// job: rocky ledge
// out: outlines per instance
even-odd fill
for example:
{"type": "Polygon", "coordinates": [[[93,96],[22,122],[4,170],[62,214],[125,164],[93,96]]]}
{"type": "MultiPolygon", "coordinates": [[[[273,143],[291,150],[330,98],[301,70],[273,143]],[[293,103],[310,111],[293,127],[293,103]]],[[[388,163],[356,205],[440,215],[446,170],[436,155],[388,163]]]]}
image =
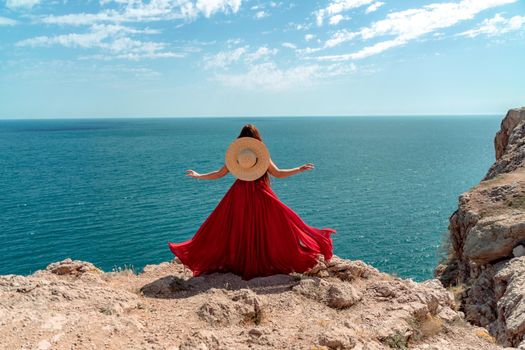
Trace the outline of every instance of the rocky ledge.
{"type": "Polygon", "coordinates": [[[459,197],[459,209],[450,218],[449,232],[451,245],[448,260],[436,268],[436,274],[446,287],[453,291],[467,320],[476,325],[486,327],[499,343],[505,346],[513,346],[525,349],[525,112],[525,108],[510,110],[501,123],[501,128],[494,140],[496,160],[481,183],[459,197]]]}
{"type": "Polygon", "coordinates": [[[465,322],[463,313],[458,311],[452,293],[443,288],[437,279],[419,283],[382,273],[362,262],[341,259],[335,256],[328,262],[320,261],[315,268],[304,274],[277,275],[244,281],[235,275],[217,273],[196,277],[176,260],[156,265],[148,265],[140,275],[128,270],[105,273],[90,263],[68,259],[51,265],[29,276],[9,275],[0,277],[0,349],[268,349],[407,349],[502,349],[485,329],[465,322]]]}

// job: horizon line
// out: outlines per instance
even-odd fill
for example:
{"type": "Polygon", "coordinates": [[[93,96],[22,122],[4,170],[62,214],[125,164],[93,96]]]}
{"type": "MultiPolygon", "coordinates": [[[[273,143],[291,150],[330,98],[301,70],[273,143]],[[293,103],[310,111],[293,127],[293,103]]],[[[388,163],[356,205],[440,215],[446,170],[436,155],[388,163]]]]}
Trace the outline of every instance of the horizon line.
{"type": "Polygon", "coordinates": [[[321,115],[237,115],[232,116],[224,115],[218,115],[214,116],[206,115],[180,116],[84,116],[74,117],[70,116],[62,117],[7,117],[0,116],[0,120],[76,120],[99,119],[201,119],[222,119],[245,118],[322,118],[324,117],[333,118],[378,117],[457,117],[480,116],[503,116],[507,113],[497,113],[419,113],[397,114],[351,114],[345,115],[341,114],[321,115]]]}

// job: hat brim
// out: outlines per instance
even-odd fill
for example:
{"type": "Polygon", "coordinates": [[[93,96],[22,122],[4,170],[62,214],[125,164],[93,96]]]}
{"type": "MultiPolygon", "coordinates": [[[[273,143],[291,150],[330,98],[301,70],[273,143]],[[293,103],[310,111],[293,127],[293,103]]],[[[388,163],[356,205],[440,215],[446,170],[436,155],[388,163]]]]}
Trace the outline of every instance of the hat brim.
{"type": "Polygon", "coordinates": [[[226,152],[225,159],[225,163],[228,170],[232,175],[241,180],[248,181],[252,181],[257,179],[264,175],[268,169],[270,160],[269,151],[263,142],[251,137],[243,137],[237,139],[230,144],[226,152]],[[257,160],[254,166],[247,169],[240,166],[237,161],[237,157],[240,152],[247,148],[248,148],[254,152],[257,158],[257,160]]]}

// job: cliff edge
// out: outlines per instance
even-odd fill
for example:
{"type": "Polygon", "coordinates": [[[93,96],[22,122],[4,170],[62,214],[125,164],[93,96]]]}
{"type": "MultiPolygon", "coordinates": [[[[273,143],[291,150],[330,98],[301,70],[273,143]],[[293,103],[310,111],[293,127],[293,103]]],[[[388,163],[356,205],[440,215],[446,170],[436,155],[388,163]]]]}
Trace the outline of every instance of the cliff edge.
{"type": "Polygon", "coordinates": [[[450,218],[449,232],[451,245],[448,260],[436,269],[436,274],[445,286],[453,288],[467,320],[474,324],[485,327],[505,346],[525,347],[525,107],[509,110],[494,141],[496,160],[481,183],[459,197],[459,208],[450,218]]]}
{"type": "Polygon", "coordinates": [[[90,263],[70,260],[54,263],[30,276],[7,275],[0,278],[0,349],[168,349],[172,350],[203,349],[357,349],[365,350],[394,349],[472,350],[501,348],[485,329],[470,325],[457,310],[452,294],[444,289],[438,280],[417,283],[382,273],[360,261],[351,261],[333,257],[330,262],[322,262],[306,274],[277,275],[244,281],[235,275],[214,273],[196,278],[177,261],[145,266],[143,273],[136,274],[131,271],[103,272],[90,263]]]}

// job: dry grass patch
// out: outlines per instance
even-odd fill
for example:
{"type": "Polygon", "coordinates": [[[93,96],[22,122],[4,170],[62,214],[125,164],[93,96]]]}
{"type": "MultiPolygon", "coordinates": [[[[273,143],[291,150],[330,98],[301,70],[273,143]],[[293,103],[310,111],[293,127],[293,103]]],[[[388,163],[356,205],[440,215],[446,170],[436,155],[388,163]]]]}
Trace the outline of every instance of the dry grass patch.
{"type": "Polygon", "coordinates": [[[443,328],[443,320],[438,317],[432,316],[433,315],[428,315],[425,319],[421,321],[419,328],[421,332],[423,338],[427,337],[431,337],[441,332],[443,328]]]}
{"type": "Polygon", "coordinates": [[[488,341],[492,343],[496,343],[496,339],[487,332],[489,331],[482,329],[484,330],[479,330],[475,332],[476,336],[477,336],[488,341]]]}
{"type": "Polygon", "coordinates": [[[467,291],[469,287],[465,284],[460,284],[458,285],[449,287],[447,290],[453,293],[455,304],[455,308],[454,306],[455,311],[459,311],[459,308],[462,303],[462,295],[467,291]]]}

